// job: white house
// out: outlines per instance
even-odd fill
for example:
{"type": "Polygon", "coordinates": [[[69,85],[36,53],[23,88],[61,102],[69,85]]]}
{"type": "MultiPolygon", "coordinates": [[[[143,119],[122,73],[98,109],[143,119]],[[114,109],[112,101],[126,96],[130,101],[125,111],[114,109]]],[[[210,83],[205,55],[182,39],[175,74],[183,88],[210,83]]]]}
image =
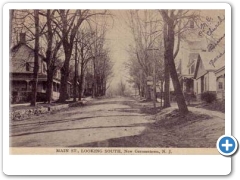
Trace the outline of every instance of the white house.
{"type": "Polygon", "coordinates": [[[224,74],[224,78],[225,76],[225,72],[221,70],[223,69],[225,65],[225,57],[223,53],[221,56],[221,53],[219,54],[212,52],[201,52],[198,57],[196,66],[196,70],[194,74],[194,92],[199,99],[200,95],[205,92],[212,92],[216,93],[218,88],[217,87],[217,82],[222,82],[223,80],[221,79],[224,74]],[[218,81],[217,79],[218,76],[218,81]]]}
{"type": "Polygon", "coordinates": [[[220,68],[215,71],[216,81],[216,94],[218,99],[225,99],[225,66],[224,66],[220,68]]]}

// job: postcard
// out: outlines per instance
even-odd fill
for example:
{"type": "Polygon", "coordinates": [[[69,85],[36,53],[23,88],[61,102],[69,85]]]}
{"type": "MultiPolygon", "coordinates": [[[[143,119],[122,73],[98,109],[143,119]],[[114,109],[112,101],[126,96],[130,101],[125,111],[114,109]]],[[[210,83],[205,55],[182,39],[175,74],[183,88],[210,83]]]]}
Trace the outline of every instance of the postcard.
{"type": "Polygon", "coordinates": [[[4,140],[4,173],[11,175],[17,174],[100,175],[115,175],[119,174],[132,175],[225,175],[231,173],[231,157],[224,157],[233,154],[237,148],[237,141],[231,136],[231,7],[226,3],[130,3],[126,4],[122,3],[48,3],[47,9],[44,3],[9,3],[4,6],[4,48],[3,72],[4,76],[4,114],[5,120],[3,124],[4,140]],[[47,170],[54,166],[54,171],[47,170]]]}

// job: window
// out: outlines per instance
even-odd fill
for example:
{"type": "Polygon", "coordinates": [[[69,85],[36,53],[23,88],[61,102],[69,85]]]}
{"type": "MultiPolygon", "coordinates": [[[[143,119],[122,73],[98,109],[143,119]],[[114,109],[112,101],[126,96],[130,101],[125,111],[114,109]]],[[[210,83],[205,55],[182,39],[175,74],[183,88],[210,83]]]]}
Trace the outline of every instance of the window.
{"type": "Polygon", "coordinates": [[[26,71],[30,71],[30,65],[27,61],[26,66],[26,71]]]}
{"type": "Polygon", "coordinates": [[[221,90],[223,89],[223,82],[219,82],[218,85],[218,89],[221,90]]]}

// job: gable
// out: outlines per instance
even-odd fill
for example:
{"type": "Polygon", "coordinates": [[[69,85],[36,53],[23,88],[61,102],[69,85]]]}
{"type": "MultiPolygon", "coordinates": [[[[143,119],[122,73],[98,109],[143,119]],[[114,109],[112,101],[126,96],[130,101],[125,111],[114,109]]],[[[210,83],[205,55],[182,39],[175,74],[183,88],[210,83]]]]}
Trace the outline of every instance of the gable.
{"type": "Polygon", "coordinates": [[[204,66],[205,70],[211,71],[212,70],[216,70],[224,66],[225,64],[225,58],[224,54],[217,52],[203,52],[199,54],[201,55],[200,56],[204,66]],[[222,54],[221,56],[219,55],[222,54]],[[212,63],[213,62],[215,63],[212,63]]]}
{"type": "Polygon", "coordinates": [[[204,66],[204,65],[200,56],[198,56],[197,65],[196,66],[196,70],[194,75],[194,79],[198,79],[199,78],[208,72],[206,70],[204,66]]]}
{"type": "MultiPolygon", "coordinates": [[[[13,48],[11,52],[10,65],[10,72],[33,72],[34,60],[34,50],[26,45],[24,44],[19,44],[13,48]],[[29,71],[27,71],[27,67],[26,69],[27,64],[29,67],[29,71]]],[[[39,72],[42,72],[42,67],[44,62],[43,61],[43,56],[41,55],[39,55],[39,72]]]]}
{"type": "Polygon", "coordinates": [[[199,54],[197,53],[190,53],[189,56],[189,61],[187,66],[188,68],[188,74],[193,75],[194,75],[194,74],[196,70],[196,64],[198,63],[196,63],[198,59],[199,54]]]}
{"type": "Polygon", "coordinates": [[[197,53],[190,53],[189,55],[189,59],[188,66],[190,66],[195,62],[197,61],[198,57],[199,54],[197,53]]]}

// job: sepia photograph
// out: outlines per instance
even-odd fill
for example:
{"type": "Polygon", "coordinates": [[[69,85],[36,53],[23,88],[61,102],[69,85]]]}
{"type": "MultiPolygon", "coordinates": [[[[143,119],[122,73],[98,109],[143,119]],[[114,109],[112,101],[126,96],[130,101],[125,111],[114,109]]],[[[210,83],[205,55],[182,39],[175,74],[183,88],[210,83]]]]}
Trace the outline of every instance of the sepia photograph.
{"type": "Polygon", "coordinates": [[[9,101],[10,105],[9,118],[9,154],[67,154],[116,154],[120,155],[131,154],[157,154],[162,155],[203,154],[208,155],[219,154],[216,147],[216,143],[219,137],[225,134],[225,9],[219,9],[79,9],[74,9],[9,9],[9,101]]]}

